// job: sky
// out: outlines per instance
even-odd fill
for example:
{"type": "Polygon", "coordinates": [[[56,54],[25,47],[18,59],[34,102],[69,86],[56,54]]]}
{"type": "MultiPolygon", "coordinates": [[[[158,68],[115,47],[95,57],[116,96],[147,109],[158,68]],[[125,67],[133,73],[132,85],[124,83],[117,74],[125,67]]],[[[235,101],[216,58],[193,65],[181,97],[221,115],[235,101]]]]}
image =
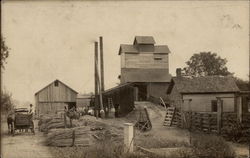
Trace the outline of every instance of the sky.
{"type": "Polygon", "coordinates": [[[10,50],[10,55],[2,75],[2,84],[5,90],[11,92],[14,99],[21,101],[25,101],[34,102],[34,94],[57,78],[72,88],[80,93],[94,92],[94,41],[98,41],[99,36],[103,36],[104,44],[104,65],[105,89],[114,87],[119,83],[118,76],[120,73],[120,57],[118,54],[120,44],[132,44],[135,36],[153,36],[157,44],[162,45],[168,45],[171,52],[169,56],[170,72],[174,76],[176,68],[186,66],[185,62],[195,53],[206,51],[211,51],[228,60],[227,66],[230,72],[234,72],[237,77],[247,80],[249,71],[249,1],[243,1],[144,1],[56,1],[4,1],[2,4],[2,33],[10,50]]]}

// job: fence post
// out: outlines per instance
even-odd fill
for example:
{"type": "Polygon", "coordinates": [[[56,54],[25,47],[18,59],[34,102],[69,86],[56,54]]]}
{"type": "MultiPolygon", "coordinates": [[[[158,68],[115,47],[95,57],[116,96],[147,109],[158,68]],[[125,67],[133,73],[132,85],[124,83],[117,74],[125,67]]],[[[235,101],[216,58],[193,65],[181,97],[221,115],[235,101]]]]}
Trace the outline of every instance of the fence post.
{"type": "Polygon", "coordinates": [[[217,111],[217,131],[219,135],[221,132],[222,122],[222,118],[223,108],[221,98],[217,98],[217,108],[218,106],[217,111]]]}
{"type": "Polygon", "coordinates": [[[124,123],[124,141],[125,149],[124,147],[125,152],[133,152],[134,135],[134,125],[131,123],[124,123]]]}
{"type": "Polygon", "coordinates": [[[64,126],[66,129],[67,125],[66,113],[64,113],[64,126]]]}
{"type": "Polygon", "coordinates": [[[242,99],[239,95],[236,99],[236,103],[237,111],[236,109],[237,114],[237,118],[240,123],[242,122],[242,99]]]}

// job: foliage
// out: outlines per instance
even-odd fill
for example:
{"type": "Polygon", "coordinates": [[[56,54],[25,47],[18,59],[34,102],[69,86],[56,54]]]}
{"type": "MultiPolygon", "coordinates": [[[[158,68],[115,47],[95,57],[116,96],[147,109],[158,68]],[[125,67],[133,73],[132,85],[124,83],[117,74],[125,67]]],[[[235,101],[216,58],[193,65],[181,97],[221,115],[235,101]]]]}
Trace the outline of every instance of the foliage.
{"type": "Polygon", "coordinates": [[[4,68],[4,64],[6,63],[6,59],[8,58],[9,54],[9,49],[6,45],[3,37],[2,36],[1,34],[1,68],[4,68]]]}
{"type": "Polygon", "coordinates": [[[12,94],[6,91],[2,91],[1,94],[1,111],[2,113],[6,113],[11,110],[12,110],[14,106],[12,100],[12,94]]]}
{"type": "Polygon", "coordinates": [[[231,147],[222,137],[211,135],[199,135],[193,138],[192,145],[194,155],[199,156],[197,157],[204,156],[205,156],[213,158],[222,158],[231,157],[235,157],[235,153],[233,149],[231,147]]]}
{"type": "Polygon", "coordinates": [[[243,124],[238,122],[239,121],[235,121],[233,122],[229,122],[229,125],[225,127],[222,128],[222,132],[224,137],[228,140],[236,142],[247,142],[250,141],[246,138],[250,138],[250,129],[244,128],[244,125],[243,124]]]}
{"type": "Polygon", "coordinates": [[[241,91],[249,91],[250,89],[250,83],[248,81],[240,79],[241,78],[235,77],[234,78],[236,83],[238,87],[241,91]]]}
{"type": "Polygon", "coordinates": [[[220,75],[224,76],[232,74],[232,73],[229,72],[226,66],[227,60],[225,59],[223,59],[215,53],[207,52],[200,52],[199,54],[195,54],[186,62],[187,66],[187,67],[184,68],[185,74],[191,76],[203,76],[220,75]]]}
{"type": "Polygon", "coordinates": [[[158,137],[146,137],[142,140],[138,140],[136,141],[136,145],[146,148],[160,148],[177,147],[184,147],[188,146],[188,143],[184,142],[182,142],[174,140],[170,140],[166,138],[158,137]]]}

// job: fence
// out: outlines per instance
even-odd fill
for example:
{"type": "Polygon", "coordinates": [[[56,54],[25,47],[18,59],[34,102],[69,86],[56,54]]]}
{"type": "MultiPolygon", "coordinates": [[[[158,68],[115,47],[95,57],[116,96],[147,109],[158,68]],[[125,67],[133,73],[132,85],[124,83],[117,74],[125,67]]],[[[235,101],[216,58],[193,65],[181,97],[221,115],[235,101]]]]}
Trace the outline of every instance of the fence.
{"type": "MultiPolygon", "coordinates": [[[[177,127],[186,128],[195,131],[195,130],[200,131],[211,133],[220,133],[224,131],[222,130],[233,124],[238,123],[237,113],[233,113],[225,112],[219,114],[215,112],[181,112],[177,110],[173,119],[172,125],[177,127]]],[[[242,115],[242,120],[241,124],[244,129],[250,128],[250,113],[246,113],[242,115]]]]}

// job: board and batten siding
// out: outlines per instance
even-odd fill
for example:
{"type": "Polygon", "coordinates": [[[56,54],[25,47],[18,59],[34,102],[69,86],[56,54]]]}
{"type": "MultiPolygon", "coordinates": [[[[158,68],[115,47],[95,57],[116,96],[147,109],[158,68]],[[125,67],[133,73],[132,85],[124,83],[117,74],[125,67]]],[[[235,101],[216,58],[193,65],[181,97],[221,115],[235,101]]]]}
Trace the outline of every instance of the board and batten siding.
{"type": "Polygon", "coordinates": [[[64,107],[68,107],[68,103],[74,103],[76,102],[77,92],[66,86],[66,85],[59,81],[58,82],[57,80],[58,86],[55,86],[55,82],[57,82],[55,81],[50,84],[35,94],[36,110],[36,111],[39,116],[42,114],[55,114],[59,112],[64,110],[64,107]]]}
{"type": "Polygon", "coordinates": [[[137,68],[150,69],[154,69],[158,68],[160,69],[165,68],[163,69],[168,69],[169,65],[168,60],[168,54],[157,54],[146,52],[141,52],[139,53],[122,53],[121,56],[121,68],[137,68]]]}
{"type": "Polygon", "coordinates": [[[40,102],[42,103],[38,103],[38,114],[47,114],[56,113],[61,111],[65,111],[64,110],[65,105],[66,107],[69,106],[65,103],[59,103],[61,102],[55,103],[46,103],[40,102]]]}
{"type": "Polygon", "coordinates": [[[60,82],[58,82],[58,87],[55,86],[54,83],[49,85],[49,86],[44,89],[38,93],[37,94],[36,96],[38,100],[38,102],[76,102],[76,99],[77,93],[76,93],[72,90],[60,82]]]}
{"type": "Polygon", "coordinates": [[[215,94],[184,94],[182,95],[184,102],[183,100],[182,109],[185,111],[189,111],[189,99],[192,99],[192,101],[190,101],[190,110],[198,112],[212,112],[212,106],[211,104],[212,100],[217,100],[217,97],[221,97],[221,98],[223,101],[223,112],[233,112],[236,110],[235,107],[235,95],[234,93],[224,94],[219,94],[213,93],[215,94]],[[226,98],[223,98],[224,97],[226,98]]]}

